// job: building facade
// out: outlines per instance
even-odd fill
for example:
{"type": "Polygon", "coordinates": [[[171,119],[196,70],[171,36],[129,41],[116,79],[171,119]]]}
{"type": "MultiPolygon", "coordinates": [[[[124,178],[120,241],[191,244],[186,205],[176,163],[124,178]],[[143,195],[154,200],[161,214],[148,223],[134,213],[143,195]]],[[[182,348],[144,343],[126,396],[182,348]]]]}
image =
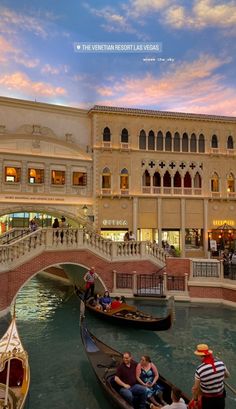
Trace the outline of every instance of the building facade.
{"type": "Polygon", "coordinates": [[[177,253],[185,257],[208,257],[210,249],[216,252],[225,248],[234,248],[236,236],[236,149],[236,118],[204,115],[95,106],[90,111],[4,98],[0,98],[0,146],[1,172],[0,211],[3,228],[7,228],[4,223],[7,218],[10,225],[15,215],[24,212],[35,212],[45,217],[65,214],[71,224],[90,223],[97,232],[112,240],[122,240],[126,231],[132,231],[138,240],[147,240],[175,247],[177,253]]]}

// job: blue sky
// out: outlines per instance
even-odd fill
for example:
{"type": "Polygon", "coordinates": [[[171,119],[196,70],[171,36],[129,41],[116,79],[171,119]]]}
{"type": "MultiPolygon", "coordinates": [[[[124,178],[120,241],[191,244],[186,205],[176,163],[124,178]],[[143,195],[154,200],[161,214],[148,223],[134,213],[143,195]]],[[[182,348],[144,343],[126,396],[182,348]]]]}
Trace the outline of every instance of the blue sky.
{"type": "Polygon", "coordinates": [[[0,95],[4,96],[83,108],[89,108],[95,104],[139,108],[236,116],[236,0],[112,0],[81,0],[0,0],[0,95]],[[162,53],[147,52],[87,53],[75,52],[74,43],[100,43],[113,44],[128,43],[135,44],[162,43],[162,53]]]}

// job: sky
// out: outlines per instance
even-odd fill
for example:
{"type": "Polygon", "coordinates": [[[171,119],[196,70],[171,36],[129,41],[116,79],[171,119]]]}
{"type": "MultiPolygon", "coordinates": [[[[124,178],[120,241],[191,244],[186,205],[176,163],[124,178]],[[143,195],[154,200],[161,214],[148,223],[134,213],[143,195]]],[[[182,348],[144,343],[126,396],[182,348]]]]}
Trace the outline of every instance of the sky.
{"type": "Polygon", "coordinates": [[[88,109],[95,105],[103,105],[169,111],[236,116],[236,0],[84,0],[0,0],[0,95],[15,98],[88,109]]]}

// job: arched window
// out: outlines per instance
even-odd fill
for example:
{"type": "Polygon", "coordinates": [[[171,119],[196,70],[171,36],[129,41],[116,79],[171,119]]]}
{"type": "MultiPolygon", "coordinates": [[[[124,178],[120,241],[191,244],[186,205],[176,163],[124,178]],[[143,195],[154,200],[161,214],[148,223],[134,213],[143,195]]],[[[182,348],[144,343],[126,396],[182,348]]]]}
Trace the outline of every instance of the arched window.
{"type": "Polygon", "coordinates": [[[188,134],[186,133],[184,133],[182,139],[182,152],[188,152],[188,134]]]}
{"type": "Polygon", "coordinates": [[[102,189],[110,189],[111,187],[111,173],[109,168],[107,167],[106,166],[103,170],[102,175],[102,189]]]}
{"type": "Polygon", "coordinates": [[[151,130],[148,135],[148,150],[155,150],[155,139],[154,132],[151,130]]]}
{"type": "Polygon", "coordinates": [[[179,172],[177,171],[174,176],[174,187],[181,187],[181,176],[179,172]]]}
{"type": "Polygon", "coordinates": [[[158,131],[157,138],[157,144],[156,149],[162,151],[163,151],[163,135],[161,131],[158,131]]]}
{"type": "Polygon", "coordinates": [[[159,172],[155,172],[153,176],[153,186],[156,187],[160,187],[161,185],[161,177],[159,172]]]}
{"type": "Polygon", "coordinates": [[[198,172],[195,174],[194,181],[194,188],[201,188],[201,177],[199,173],[198,172]]]}
{"type": "Polygon", "coordinates": [[[171,187],[171,176],[169,172],[167,170],[164,175],[163,182],[163,186],[166,187],[171,187]]]}
{"type": "Polygon", "coordinates": [[[214,192],[219,192],[219,178],[217,173],[216,172],[212,175],[211,182],[211,191],[214,192]]]}
{"type": "Polygon", "coordinates": [[[172,149],[172,142],[171,133],[169,131],[166,133],[165,142],[165,151],[171,151],[172,149]]]}
{"type": "Polygon", "coordinates": [[[139,149],[147,150],[146,149],[146,134],[144,130],[142,130],[140,131],[139,140],[139,149]]]}
{"type": "Polygon", "coordinates": [[[120,189],[129,189],[129,177],[128,170],[125,168],[121,170],[120,177],[120,189]]]}
{"type": "Polygon", "coordinates": [[[123,130],[122,128],[121,137],[121,143],[128,143],[128,131],[125,127],[123,130]]]}
{"type": "Polygon", "coordinates": [[[228,136],[227,143],[227,149],[234,149],[234,144],[232,136],[230,136],[232,135],[228,136]]]}
{"type": "Polygon", "coordinates": [[[196,152],[197,148],[196,134],[195,136],[194,132],[191,136],[190,143],[190,152],[196,152]]]}
{"type": "Polygon", "coordinates": [[[189,172],[186,172],[185,176],[184,177],[184,188],[190,188],[192,187],[192,183],[191,176],[189,172]]]}
{"type": "Polygon", "coordinates": [[[205,139],[203,134],[201,134],[199,135],[198,146],[198,152],[203,153],[205,152],[205,139]]]}
{"type": "Polygon", "coordinates": [[[103,141],[106,142],[110,142],[111,140],[111,133],[109,128],[107,127],[105,127],[103,131],[103,141]]]}
{"type": "Polygon", "coordinates": [[[211,143],[211,147],[214,148],[218,148],[218,139],[216,135],[214,134],[212,137],[211,143]]]}
{"type": "Polygon", "coordinates": [[[145,171],[143,175],[143,186],[150,186],[151,180],[149,172],[146,170],[145,171]]]}
{"type": "Polygon", "coordinates": [[[180,136],[178,132],[177,131],[174,135],[174,151],[176,152],[180,152],[180,136]]]}
{"type": "Polygon", "coordinates": [[[235,192],[235,179],[233,174],[231,173],[230,173],[227,179],[227,191],[228,193],[233,192],[235,192]]]}

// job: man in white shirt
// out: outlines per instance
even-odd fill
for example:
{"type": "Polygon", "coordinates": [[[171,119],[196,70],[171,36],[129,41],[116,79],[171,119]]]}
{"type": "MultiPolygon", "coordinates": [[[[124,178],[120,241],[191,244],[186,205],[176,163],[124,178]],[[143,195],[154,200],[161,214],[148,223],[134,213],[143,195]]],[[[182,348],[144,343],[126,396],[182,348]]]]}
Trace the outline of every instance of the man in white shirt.
{"type": "Polygon", "coordinates": [[[169,405],[170,404],[163,406],[155,406],[155,405],[151,403],[150,406],[151,409],[161,409],[159,408],[166,409],[187,409],[187,406],[184,401],[181,397],[181,391],[177,388],[173,387],[171,394],[171,398],[173,402],[169,405]]]}

